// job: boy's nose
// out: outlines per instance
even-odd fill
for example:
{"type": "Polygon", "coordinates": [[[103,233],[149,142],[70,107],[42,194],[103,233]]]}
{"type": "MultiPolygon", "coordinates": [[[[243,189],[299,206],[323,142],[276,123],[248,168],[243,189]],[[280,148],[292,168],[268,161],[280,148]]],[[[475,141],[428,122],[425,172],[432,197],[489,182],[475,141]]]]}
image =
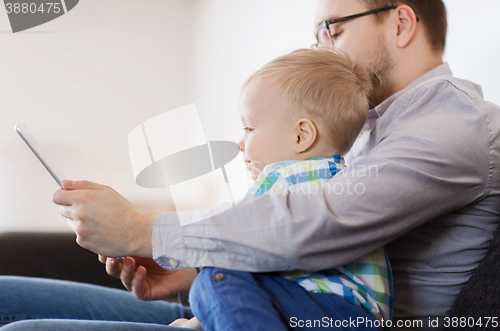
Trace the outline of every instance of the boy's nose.
{"type": "Polygon", "coordinates": [[[238,144],[240,148],[240,151],[243,152],[244,152],[244,146],[243,139],[239,141],[238,144]]]}

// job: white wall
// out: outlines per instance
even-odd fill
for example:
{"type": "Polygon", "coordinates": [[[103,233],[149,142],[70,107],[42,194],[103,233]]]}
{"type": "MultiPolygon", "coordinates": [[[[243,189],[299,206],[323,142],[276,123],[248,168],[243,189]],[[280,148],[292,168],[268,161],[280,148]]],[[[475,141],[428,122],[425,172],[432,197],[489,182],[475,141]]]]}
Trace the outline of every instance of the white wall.
{"type": "Polygon", "coordinates": [[[245,0],[241,1],[219,0],[204,0],[202,14],[198,27],[197,58],[195,65],[194,89],[195,97],[208,136],[214,140],[227,138],[238,140],[242,132],[237,106],[241,85],[248,76],[271,59],[301,47],[310,47],[315,40],[313,22],[315,6],[315,1],[307,0],[245,0]]]}
{"type": "MultiPolygon", "coordinates": [[[[143,208],[166,210],[171,207],[167,190],[141,188],[135,185],[130,166],[127,145],[128,132],[143,121],[173,108],[196,102],[208,140],[237,140],[241,132],[237,104],[241,84],[248,75],[273,57],[300,47],[309,47],[313,40],[314,0],[81,0],[77,7],[63,17],[25,32],[12,35],[5,10],[0,9],[0,168],[0,231],[66,231],[67,227],[50,198],[57,186],[14,133],[13,126],[19,122],[25,123],[49,153],[51,158],[70,178],[91,180],[110,185],[143,208]]],[[[495,60],[500,56],[500,23],[495,16],[499,11],[500,3],[496,0],[481,0],[473,3],[463,0],[445,0],[449,11],[449,34],[446,58],[457,76],[474,80],[483,86],[486,98],[500,104],[499,64],[495,60]]]]}
{"type": "Polygon", "coordinates": [[[127,137],[130,131],[143,121],[168,110],[192,102],[190,74],[194,57],[191,44],[185,42],[186,35],[193,35],[192,28],[188,23],[196,16],[198,1],[174,0],[163,1],[147,0],[134,1],[104,0],[83,0],[67,15],[28,31],[12,35],[5,10],[0,9],[0,119],[0,230],[50,231],[67,229],[66,222],[59,216],[57,207],[51,203],[51,194],[58,187],[13,131],[14,123],[23,122],[49,153],[51,157],[69,178],[91,180],[111,185],[131,199],[145,206],[151,205],[160,209],[169,207],[166,192],[161,190],[148,190],[135,186],[128,157],[127,137]]]}
{"type": "Polygon", "coordinates": [[[476,1],[460,0],[444,0],[448,10],[449,29],[445,59],[450,65],[455,76],[468,79],[482,85],[484,95],[486,100],[493,101],[500,106],[500,21],[497,14],[500,10],[500,0],[480,0],[476,1]]]}
{"type": "Polygon", "coordinates": [[[74,179],[86,179],[110,185],[144,209],[167,210],[172,208],[168,190],[140,188],[135,184],[129,161],[127,138],[129,132],[143,121],[173,108],[196,102],[209,139],[236,140],[240,133],[239,118],[232,116],[233,122],[226,120],[229,113],[236,114],[236,102],[241,82],[247,74],[272,57],[290,49],[294,40],[293,36],[276,40],[276,35],[262,36],[269,29],[286,33],[282,23],[274,20],[289,18],[300,23],[289,27],[292,36],[297,31],[310,37],[303,25],[310,26],[313,5],[308,1],[267,1],[145,0],[83,0],[66,16],[27,31],[12,35],[6,13],[0,9],[0,37],[2,48],[0,57],[0,231],[67,231],[66,223],[51,200],[51,194],[58,187],[12,130],[15,123],[24,123],[67,177],[74,179]],[[305,16],[298,8],[312,9],[305,16]],[[236,130],[225,133],[230,123],[236,130]],[[265,45],[267,50],[263,52],[261,45],[265,45]],[[235,29],[242,32],[235,36],[235,29]]]}

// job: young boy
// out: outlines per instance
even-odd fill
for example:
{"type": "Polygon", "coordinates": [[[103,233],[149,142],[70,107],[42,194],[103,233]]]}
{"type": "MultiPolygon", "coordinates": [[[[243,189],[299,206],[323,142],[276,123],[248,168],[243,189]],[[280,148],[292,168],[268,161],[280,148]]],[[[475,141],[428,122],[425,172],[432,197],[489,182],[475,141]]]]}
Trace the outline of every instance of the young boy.
{"type": "MultiPolygon", "coordinates": [[[[348,152],[364,125],[369,108],[368,96],[371,88],[368,74],[349,60],[345,55],[322,49],[309,50],[303,49],[273,60],[251,76],[243,86],[239,108],[245,132],[239,144],[249,171],[255,182],[248,192],[248,196],[262,195],[266,193],[284,195],[300,192],[315,194],[328,189],[335,192],[328,184],[328,180],[344,168],[344,161],[341,156],[348,152]]],[[[204,268],[195,280],[190,293],[191,307],[205,330],[286,330],[312,316],[320,320],[324,317],[340,320],[362,316],[362,310],[375,320],[391,319],[392,307],[392,278],[389,264],[384,248],[380,249],[343,266],[313,273],[295,271],[279,273],[257,274],[226,270],[215,274],[213,268],[204,268]],[[210,299],[210,289],[215,286],[226,286],[224,293],[228,294],[227,307],[212,307],[210,299]],[[321,309],[307,313],[308,307],[301,307],[301,298],[304,294],[321,309]],[[244,294],[245,288],[254,288],[257,282],[260,291],[244,294]],[[244,316],[260,316],[259,321],[244,321],[244,316]],[[231,293],[238,294],[232,298],[231,293]]],[[[196,327],[196,320],[189,320],[184,327],[196,327]]],[[[181,326],[185,322],[178,320],[171,325],[181,326]]],[[[325,256],[325,262],[336,257],[325,256]]]]}

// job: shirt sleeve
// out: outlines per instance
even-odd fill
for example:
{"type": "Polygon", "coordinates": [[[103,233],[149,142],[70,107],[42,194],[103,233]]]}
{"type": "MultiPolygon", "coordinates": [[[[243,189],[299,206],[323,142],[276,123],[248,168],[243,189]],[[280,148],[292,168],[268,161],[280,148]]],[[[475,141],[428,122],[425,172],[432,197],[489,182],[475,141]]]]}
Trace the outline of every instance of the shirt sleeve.
{"type": "MultiPolygon", "coordinates": [[[[246,198],[232,208],[191,225],[180,226],[175,213],[160,214],[156,219],[153,232],[153,257],[164,267],[171,270],[188,267],[213,266],[255,272],[278,271],[298,269],[312,271],[341,266],[386,244],[428,221],[461,208],[485,195],[490,173],[490,141],[484,113],[476,107],[474,98],[449,83],[440,82],[422,87],[399,98],[381,118],[370,135],[374,148],[366,155],[358,158],[329,181],[317,195],[302,192],[279,195],[271,194],[246,198]]],[[[194,212],[212,214],[211,210],[194,212]]]]}

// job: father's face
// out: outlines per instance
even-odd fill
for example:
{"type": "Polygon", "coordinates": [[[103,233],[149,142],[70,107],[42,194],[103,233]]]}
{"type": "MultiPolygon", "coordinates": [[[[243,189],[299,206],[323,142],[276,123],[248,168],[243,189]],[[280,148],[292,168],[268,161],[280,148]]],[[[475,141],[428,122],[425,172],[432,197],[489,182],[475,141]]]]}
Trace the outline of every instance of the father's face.
{"type": "MultiPolygon", "coordinates": [[[[377,24],[374,19],[373,15],[368,15],[359,18],[331,25],[330,28],[335,47],[344,50],[356,62],[368,69],[375,69],[382,78],[388,74],[392,66],[391,57],[389,53],[383,32],[384,30],[384,24],[377,24]]],[[[318,27],[324,21],[365,12],[370,9],[357,0],[319,0],[317,6],[315,22],[315,27],[318,27]]]]}

